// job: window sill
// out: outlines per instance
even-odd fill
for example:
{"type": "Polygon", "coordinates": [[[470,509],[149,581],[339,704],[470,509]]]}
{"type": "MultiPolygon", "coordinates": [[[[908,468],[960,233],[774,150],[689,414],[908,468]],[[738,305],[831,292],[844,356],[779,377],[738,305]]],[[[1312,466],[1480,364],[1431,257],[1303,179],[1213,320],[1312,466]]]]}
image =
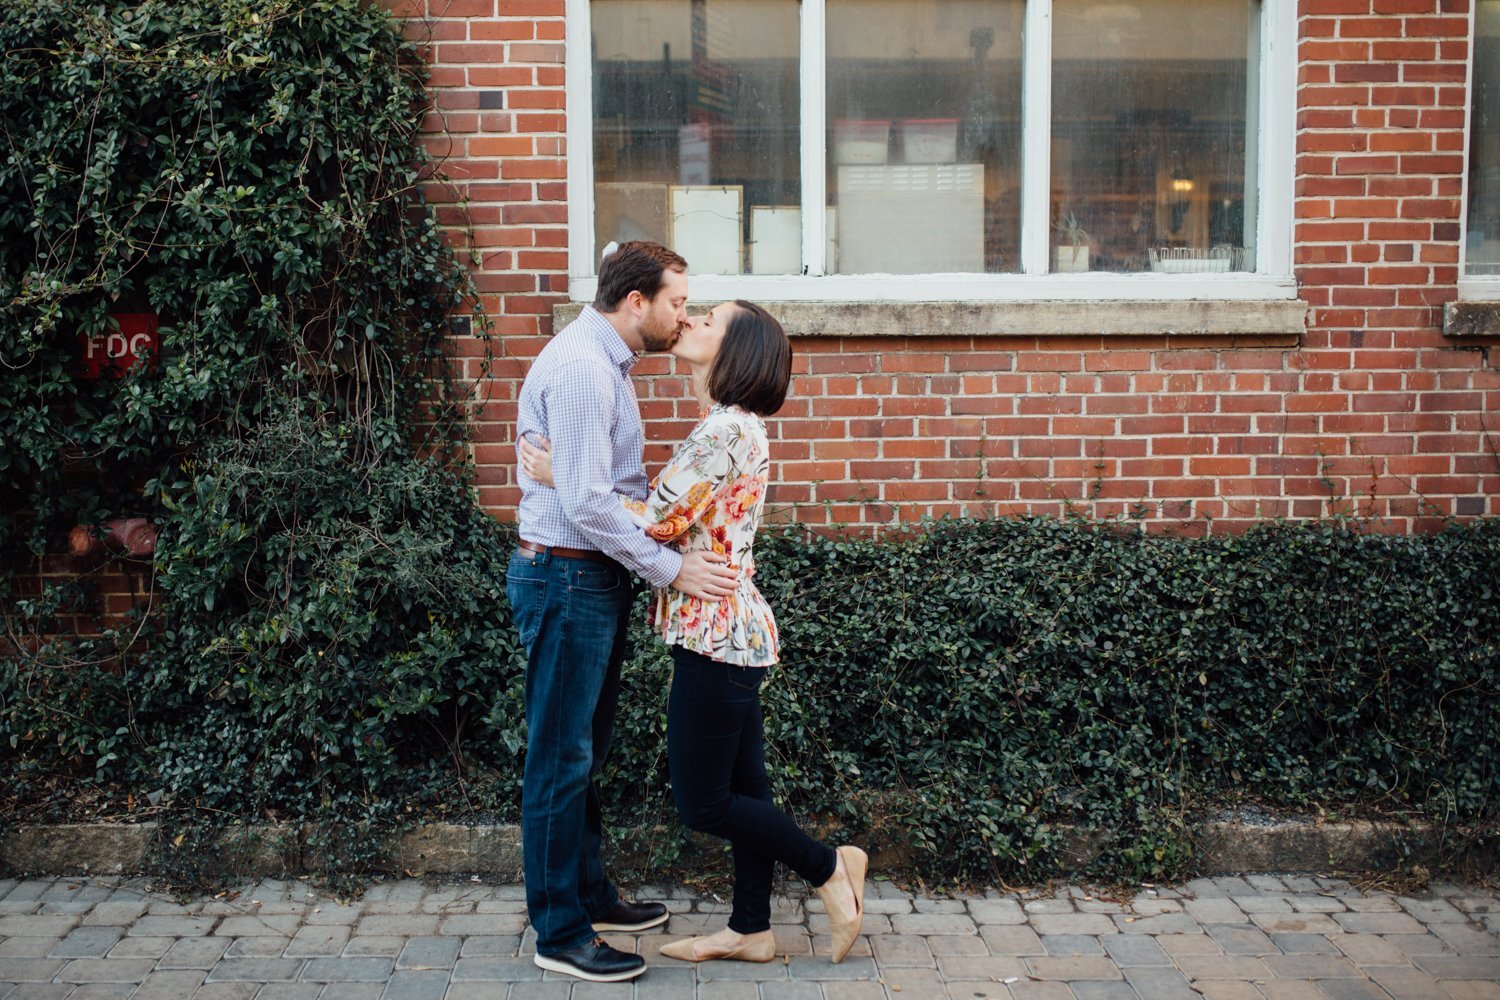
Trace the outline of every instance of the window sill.
{"type": "MultiPolygon", "coordinates": [[[[1299,300],[1137,300],[958,302],[914,302],[780,301],[760,299],[793,337],[1055,336],[1208,336],[1299,337],[1305,330],[1307,305],[1299,300]]],[[[554,321],[558,329],[578,315],[584,303],[570,302],[554,306],[554,321]]],[[[694,304],[701,305],[713,298],[696,294],[694,304]]]]}
{"type": "Polygon", "coordinates": [[[1443,331],[1446,336],[1458,339],[1500,339],[1500,294],[1495,294],[1492,301],[1472,300],[1468,299],[1447,303],[1444,308],[1444,318],[1443,331]]]}
{"type": "Polygon", "coordinates": [[[1491,302],[1500,301],[1500,275],[1485,275],[1483,276],[1463,276],[1458,279],[1458,298],[1462,301],[1470,301],[1491,302]]]}

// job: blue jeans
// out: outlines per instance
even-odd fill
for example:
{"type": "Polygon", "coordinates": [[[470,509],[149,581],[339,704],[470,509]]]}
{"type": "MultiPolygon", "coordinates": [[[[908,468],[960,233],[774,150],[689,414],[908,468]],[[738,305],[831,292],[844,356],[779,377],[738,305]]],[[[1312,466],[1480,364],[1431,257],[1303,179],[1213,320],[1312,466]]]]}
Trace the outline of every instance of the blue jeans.
{"type": "Polygon", "coordinates": [[[529,915],[538,937],[537,952],[546,956],[584,944],[594,937],[591,918],[608,910],[620,897],[602,870],[602,816],[594,780],[608,753],[618,701],[620,668],[626,651],[627,627],[634,591],[633,576],[620,565],[517,550],[507,568],[507,593],[517,628],[528,657],[524,698],[528,733],[522,797],[523,860],[529,915]]]}

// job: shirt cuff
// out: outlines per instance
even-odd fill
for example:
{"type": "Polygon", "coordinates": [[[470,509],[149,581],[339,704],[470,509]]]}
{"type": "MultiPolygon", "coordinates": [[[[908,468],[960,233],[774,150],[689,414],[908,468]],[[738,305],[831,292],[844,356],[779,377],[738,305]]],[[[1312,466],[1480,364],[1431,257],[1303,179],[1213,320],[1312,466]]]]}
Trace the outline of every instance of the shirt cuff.
{"type": "Polygon", "coordinates": [[[655,587],[668,588],[680,573],[683,559],[680,553],[671,548],[660,546],[661,556],[648,567],[641,571],[642,578],[655,587]]]}

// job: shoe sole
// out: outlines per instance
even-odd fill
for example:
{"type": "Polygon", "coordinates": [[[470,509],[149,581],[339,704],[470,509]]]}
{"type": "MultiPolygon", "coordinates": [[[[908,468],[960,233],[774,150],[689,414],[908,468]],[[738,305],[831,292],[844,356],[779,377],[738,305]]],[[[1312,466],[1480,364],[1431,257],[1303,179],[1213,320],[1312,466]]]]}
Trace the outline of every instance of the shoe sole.
{"type": "Polygon", "coordinates": [[[664,913],[658,917],[640,923],[628,924],[596,922],[591,924],[596,932],[638,932],[662,925],[667,922],[670,913],[664,913]]]}
{"type": "Polygon", "coordinates": [[[611,974],[591,973],[564,962],[557,961],[541,955],[534,955],[534,964],[541,969],[560,973],[587,981],[603,983],[625,981],[639,977],[648,970],[644,964],[633,969],[618,973],[611,974]]]}

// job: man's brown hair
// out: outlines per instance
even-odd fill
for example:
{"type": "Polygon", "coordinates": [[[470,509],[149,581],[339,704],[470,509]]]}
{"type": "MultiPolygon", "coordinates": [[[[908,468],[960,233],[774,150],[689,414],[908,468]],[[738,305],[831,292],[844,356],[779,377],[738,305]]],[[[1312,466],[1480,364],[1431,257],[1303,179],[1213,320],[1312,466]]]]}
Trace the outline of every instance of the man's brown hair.
{"type": "Polygon", "coordinates": [[[685,259],[665,246],[649,241],[630,241],[622,244],[601,262],[593,307],[602,312],[614,312],[621,301],[633,291],[638,291],[648,300],[654,299],[664,284],[664,272],[668,270],[686,272],[687,266],[685,259]]]}

